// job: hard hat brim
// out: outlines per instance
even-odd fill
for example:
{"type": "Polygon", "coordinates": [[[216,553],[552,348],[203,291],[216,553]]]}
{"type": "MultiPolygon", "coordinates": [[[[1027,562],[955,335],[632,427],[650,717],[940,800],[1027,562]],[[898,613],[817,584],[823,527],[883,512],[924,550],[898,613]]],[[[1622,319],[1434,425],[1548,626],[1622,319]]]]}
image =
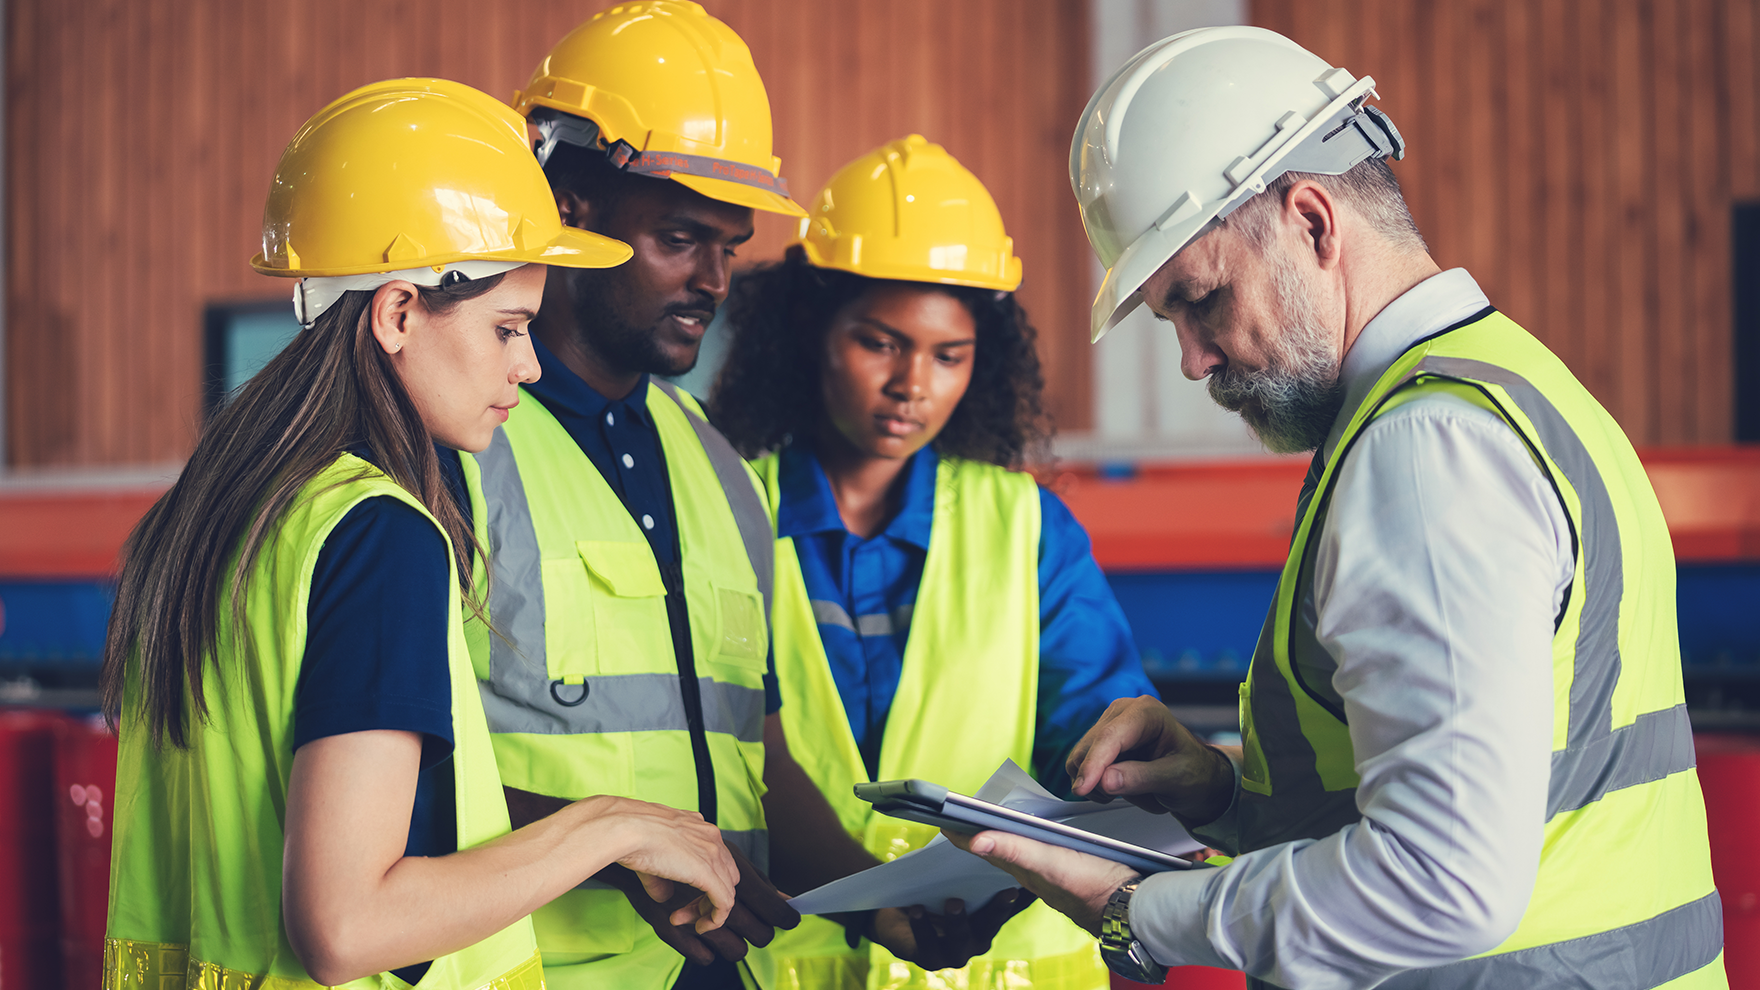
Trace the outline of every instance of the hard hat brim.
{"type": "Polygon", "coordinates": [[[712,177],[675,173],[669,178],[703,195],[712,199],[762,211],[794,217],[806,217],[808,212],[787,196],[759,187],[712,177]]]}
{"type": "Polygon", "coordinates": [[[866,259],[860,264],[842,264],[828,258],[810,241],[796,240],[789,245],[800,244],[809,262],[815,268],[840,270],[875,279],[970,287],[1007,292],[1016,292],[1022,280],[1022,265],[1019,257],[1011,257],[1006,271],[1001,276],[948,269],[930,269],[913,265],[891,265],[866,259]]]}
{"type": "Polygon", "coordinates": [[[572,268],[614,268],[633,258],[633,248],[625,242],[597,233],[577,228],[564,226],[558,236],[526,261],[572,268]]]}
{"type": "Polygon", "coordinates": [[[558,235],[548,242],[535,248],[497,251],[465,252],[402,259],[371,264],[322,269],[304,267],[284,268],[271,265],[260,252],[250,260],[251,267],[262,275],[294,278],[347,276],[399,270],[423,266],[438,267],[469,260],[533,263],[572,268],[615,268],[633,258],[633,248],[621,241],[594,232],[563,226],[558,235]]]}

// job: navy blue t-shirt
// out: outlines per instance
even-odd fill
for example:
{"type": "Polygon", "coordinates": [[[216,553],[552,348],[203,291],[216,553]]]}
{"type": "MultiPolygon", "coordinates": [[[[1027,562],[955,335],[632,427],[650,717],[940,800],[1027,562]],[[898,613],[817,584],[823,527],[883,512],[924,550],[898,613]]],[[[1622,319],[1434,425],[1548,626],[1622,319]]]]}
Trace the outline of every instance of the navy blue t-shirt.
{"type": "MultiPolygon", "coordinates": [[[[401,500],[383,496],[364,500],[349,511],[328,536],[316,562],[309,598],[307,644],[295,693],[293,748],[326,736],[371,730],[394,730],[420,733],[424,741],[405,856],[437,856],[457,851],[450,679],[448,657],[448,611],[457,589],[451,583],[445,540],[432,521],[401,500]]],[[[448,488],[468,520],[471,514],[457,451],[436,446],[448,488]]],[[[429,967],[424,963],[396,971],[406,982],[416,983],[429,967]]],[[[358,449],[351,452],[373,462],[372,452],[358,449]]]]}

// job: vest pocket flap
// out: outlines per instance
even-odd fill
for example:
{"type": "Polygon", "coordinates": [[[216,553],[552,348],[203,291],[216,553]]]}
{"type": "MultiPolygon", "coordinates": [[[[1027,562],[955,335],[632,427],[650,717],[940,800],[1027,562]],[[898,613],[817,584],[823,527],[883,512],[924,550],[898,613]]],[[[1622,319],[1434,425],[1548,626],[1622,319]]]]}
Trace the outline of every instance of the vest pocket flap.
{"type": "Polygon", "coordinates": [[[615,541],[584,541],[576,541],[577,551],[588,570],[606,584],[613,594],[620,597],[648,597],[665,595],[665,587],[652,551],[646,543],[615,541]]]}
{"type": "Polygon", "coordinates": [[[761,596],[755,593],[724,587],[716,587],[721,623],[721,638],[718,651],[720,659],[759,669],[764,669],[767,654],[767,632],[761,596]]]}

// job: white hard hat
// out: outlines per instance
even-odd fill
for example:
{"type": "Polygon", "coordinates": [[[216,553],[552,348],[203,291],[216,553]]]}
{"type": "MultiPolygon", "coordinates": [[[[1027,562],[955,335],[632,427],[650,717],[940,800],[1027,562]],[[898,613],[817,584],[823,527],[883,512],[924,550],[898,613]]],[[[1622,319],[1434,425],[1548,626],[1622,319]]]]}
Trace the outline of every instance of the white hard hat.
{"type": "Polygon", "coordinates": [[[1340,175],[1371,156],[1403,158],[1404,144],[1391,122],[1378,109],[1362,106],[1375,89],[1372,77],[1356,78],[1273,31],[1246,25],[1189,30],[1155,43],[1129,60],[1090,100],[1072,141],[1070,175],[1088,237],[1107,272],[1092,310],[1092,339],[1096,340],[1142,303],[1141,287],[1168,259],[1286,171],[1340,175]]]}

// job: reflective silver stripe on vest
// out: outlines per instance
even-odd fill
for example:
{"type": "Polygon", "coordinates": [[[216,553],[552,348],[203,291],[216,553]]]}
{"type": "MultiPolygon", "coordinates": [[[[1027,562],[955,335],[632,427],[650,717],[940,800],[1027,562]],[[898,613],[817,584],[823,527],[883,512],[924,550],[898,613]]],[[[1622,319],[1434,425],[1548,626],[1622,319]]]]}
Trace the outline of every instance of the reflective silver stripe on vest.
{"type": "Polygon", "coordinates": [[[908,632],[914,608],[913,604],[902,605],[887,613],[874,613],[851,617],[846,609],[839,603],[815,599],[810,601],[816,624],[844,628],[862,637],[876,637],[908,632]]]}
{"type": "Polygon", "coordinates": [[[675,402],[685,415],[703,448],[723,488],[754,572],[765,606],[764,612],[767,624],[770,618],[774,575],[775,536],[770,514],[747,472],[744,461],[723,435],[680,399],[678,387],[670,383],[654,379],[654,383],[675,402]]]}
{"type": "MultiPolygon", "coordinates": [[[[531,519],[531,512],[517,463],[503,427],[495,429],[489,449],[476,455],[487,515],[487,529],[490,536],[491,572],[489,607],[492,670],[547,669],[541,554],[531,519]]],[[[490,716],[491,731],[520,731],[497,729],[494,715],[490,716]]]]}
{"type": "Polygon", "coordinates": [[[1529,987],[1590,990],[1648,990],[1711,965],[1723,949],[1723,927],[1720,895],[1716,892],[1634,924],[1583,937],[1396,975],[1378,986],[1384,990],[1505,990],[1529,987]]]}
{"type": "Polygon", "coordinates": [[[1581,510],[1579,539],[1588,594],[1581,608],[1570,703],[1566,748],[1553,754],[1547,817],[1578,809],[1614,790],[1656,780],[1696,766],[1685,705],[1650,713],[1617,731],[1612,728],[1612,698],[1621,670],[1618,637],[1619,613],[1624,591],[1621,537],[1611,498],[1597,466],[1568,421],[1536,387],[1513,372],[1487,362],[1451,357],[1426,357],[1414,368],[1414,375],[1430,374],[1500,385],[1531,422],[1547,454],[1577,493],[1581,510]]]}
{"type": "MultiPolygon", "coordinates": [[[[1685,705],[1642,714],[1631,725],[1612,729],[1612,697],[1621,669],[1617,622],[1625,588],[1618,519],[1601,473],[1569,422],[1531,383],[1501,366],[1462,358],[1426,357],[1381,402],[1424,376],[1442,376],[1480,389],[1495,405],[1498,400],[1479,383],[1499,385],[1529,420],[1546,453],[1579,496],[1581,515],[1572,520],[1588,593],[1581,606],[1565,748],[1552,754],[1547,817],[1584,808],[1611,792],[1665,778],[1696,765],[1685,705]]],[[[1657,986],[1712,964],[1723,947],[1721,902],[1716,892],[1645,921],[1593,935],[1396,975],[1379,986],[1396,990],[1484,990],[1531,986],[1634,990],[1657,986]]],[[[1324,792],[1314,769],[1315,751],[1300,730],[1288,682],[1276,669],[1271,642],[1279,600],[1275,602],[1254,658],[1252,688],[1253,723],[1267,761],[1275,796],[1269,799],[1243,791],[1238,812],[1241,849],[1251,850],[1298,838],[1318,838],[1360,818],[1351,791],[1324,792]]],[[[1326,707],[1326,692],[1316,690],[1309,679],[1329,680],[1336,663],[1313,636],[1311,561],[1331,488],[1327,487],[1310,529],[1291,627],[1291,665],[1315,699],[1326,707]]],[[[1248,980],[1251,987],[1273,987],[1261,980],[1248,980]]],[[[1334,455],[1341,465],[1349,446],[1334,455]]]]}
{"type": "MultiPolygon", "coordinates": [[[[496,429],[489,449],[477,455],[488,517],[493,577],[489,596],[491,679],[478,684],[491,732],[565,734],[675,730],[689,732],[677,673],[614,675],[588,678],[583,684],[553,685],[547,673],[541,556],[518,466],[504,430],[496,429]]],[[[762,742],[764,691],[699,677],[706,731],[729,734],[743,742],[762,742]]]]}
{"type": "Polygon", "coordinates": [[[741,831],[720,829],[725,844],[732,848],[737,848],[763,873],[768,874],[769,859],[768,861],[769,845],[767,830],[747,830],[741,831]]]}

